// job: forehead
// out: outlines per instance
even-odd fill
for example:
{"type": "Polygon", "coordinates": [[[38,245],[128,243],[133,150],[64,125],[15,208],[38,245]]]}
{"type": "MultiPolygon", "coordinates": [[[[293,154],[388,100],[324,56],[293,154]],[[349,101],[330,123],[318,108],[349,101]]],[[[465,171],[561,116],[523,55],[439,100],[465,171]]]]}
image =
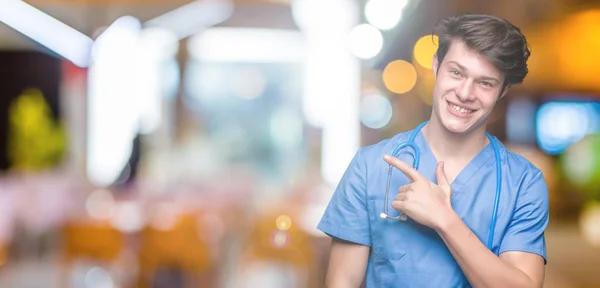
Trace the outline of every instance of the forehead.
{"type": "Polygon", "coordinates": [[[467,45],[460,41],[453,41],[453,42],[444,58],[444,62],[448,63],[451,61],[455,62],[466,68],[470,74],[472,73],[481,76],[486,76],[500,79],[504,74],[498,69],[482,54],[468,47],[467,45]]]}

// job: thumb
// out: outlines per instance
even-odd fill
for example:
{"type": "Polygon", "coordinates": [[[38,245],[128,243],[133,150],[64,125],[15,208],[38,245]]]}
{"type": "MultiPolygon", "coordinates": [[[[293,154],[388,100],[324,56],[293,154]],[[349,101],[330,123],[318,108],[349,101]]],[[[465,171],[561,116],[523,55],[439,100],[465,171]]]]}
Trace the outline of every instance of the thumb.
{"type": "Polygon", "coordinates": [[[444,169],[444,162],[442,161],[440,161],[437,166],[436,169],[436,175],[438,186],[446,188],[450,188],[450,185],[448,180],[445,174],[444,169]]]}

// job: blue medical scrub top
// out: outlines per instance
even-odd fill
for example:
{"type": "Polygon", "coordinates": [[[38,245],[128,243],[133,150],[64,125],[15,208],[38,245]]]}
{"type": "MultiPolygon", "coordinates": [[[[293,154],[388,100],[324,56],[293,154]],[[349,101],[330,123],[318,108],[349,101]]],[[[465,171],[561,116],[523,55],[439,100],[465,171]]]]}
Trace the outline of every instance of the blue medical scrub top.
{"type": "MultiPolygon", "coordinates": [[[[440,237],[435,231],[412,220],[404,221],[381,219],[379,216],[383,209],[388,167],[382,156],[391,153],[398,144],[408,141],[412,130],[370,146],[359,149],[353,158],[334,193],[317,228],[330,236],[371,247],[366,276],[366,287],[471,287],[467,279],[440,237]]],[[[546,262],[546,248],[544,232],[548,222],[548,191],[542,172],[524,158],[509,151],[494,137],[500,153],[502,172],[502,185],[492,251],[497,255],[507,251],[523,251],[541,255],[546,262]]],[[[495,154],[492,145],[488,144],[460,173],[452,184],[452,207],[483,244],[487,245],[496,189],[496,173],[495,154]]],[[[437,161],[420,131],[415,140],[421,151],[419,172],[436,184],[435,170],[437,161]]],[[[388,207],[390,217],[400,214],[390,206],[400,187],[410,182],[398,169],[393,169],[388,207]]],[[[409,164],[414,160],[411,148],[405,148],[397,157],[409,164]]]]}

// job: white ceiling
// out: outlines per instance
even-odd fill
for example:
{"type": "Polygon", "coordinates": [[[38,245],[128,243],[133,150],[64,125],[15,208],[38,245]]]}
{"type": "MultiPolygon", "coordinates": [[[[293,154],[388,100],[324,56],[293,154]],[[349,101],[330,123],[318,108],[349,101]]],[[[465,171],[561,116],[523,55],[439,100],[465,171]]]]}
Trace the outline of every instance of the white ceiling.
{"type": "MultiPolygon", "coordinates": [[[[385,47],[380,60],[384,62],[389,58],[403,58],[404,54],[408,53],[404,47],[421,34],[430,32],[429,27],[442,16],[464,12],[475,12],[494,13],[511,21],[518,25],[524,25],[528,22],[535,22],[557,13],[563,5],[557,4],[568,0],[514,0],[492,1],[464,0],[410,0],[421,2],[419,6],[424,6],[418,11],[414,11],[416,15],[410,15],[407,19],[411,19],[387,35],[392,38],[385,47]]],[[[109,25],[119,17],[126,15],[134,16],[144,22],[181,6],[183,2],[189,2],[193,0],[183,0],[161,1],[156,0],[151,3],[170,2],[176,4],[128,5],[37,4],[36,7],[91,37],[98,28],[109,25]]],[[[282,0],[234,0],[236,4],[234,15],[225,23],[219,26],[248,27],[263,27],[289,29],[297,29],[292,18],[289,6],[285,4],[278,4],[273,2],[287,2],[282,0]]],[[[39,46],[34,42],[0,22],[0,49],[31,49],[39,46]]],[[[363,3],[367,0],[355,0],[363,3]]],[[[129,0],[131,4],[137,0],[129,0]]]]}
{"type": "MultiPolygon", "coordinates": [[[[177,8],[182,4],[168,5],[85,5],[49,4],[41,5],[36,5],[36,7],[64,23],[91,37],[99,28],[109,25],[118,18],[127,15],[135,17],[144,22],[177,8]]],[[[250,4],[237,4],[232,17],[220,26],[267,28],[297,29],[292,18],[291,12],[288,5],[262,3],[264,4],[252,3],[250,4]]],[[[39,45],[1,22],[0,23],[0,49],[30,49],[39,45]]]]}

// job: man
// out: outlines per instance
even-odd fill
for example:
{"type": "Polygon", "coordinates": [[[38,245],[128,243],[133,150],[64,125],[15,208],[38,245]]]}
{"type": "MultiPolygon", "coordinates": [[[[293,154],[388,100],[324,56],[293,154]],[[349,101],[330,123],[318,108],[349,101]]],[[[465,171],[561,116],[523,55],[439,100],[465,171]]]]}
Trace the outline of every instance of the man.
{"type": "Polygon", "coordinates": [[[486,133],[486,122],[496,103],[505,96],[511,85],[522,83],[528,71],[527,60],[530,54],[526,40],[518,28],[506,21],[490,15],[471,14],[442,19],[435,28],[440,42],[432,66],[435,80],[431,118],[415,130],[402,133],[371,146],[359,149],[339,184],[317,228],[333,237],[326,283],[328,287],[402,287],[542,287],[546,261],[544,232],[548,223],[548,191],[542,173],[524,158],[510,152],[494,137],[486,133]],[[412,142],[420,149],[419,154],[409,147],[400,150],[396,157],[389,156],[399,143],[412,142]],[[390,201],[385,202],[388,167],[394,167],[389,185],[390,201]],[[411,166],[417,153],[420,157],[417,170],[411,166]],[[408,216],[406,221],[397,220],[398,216],[408,216]]]}

